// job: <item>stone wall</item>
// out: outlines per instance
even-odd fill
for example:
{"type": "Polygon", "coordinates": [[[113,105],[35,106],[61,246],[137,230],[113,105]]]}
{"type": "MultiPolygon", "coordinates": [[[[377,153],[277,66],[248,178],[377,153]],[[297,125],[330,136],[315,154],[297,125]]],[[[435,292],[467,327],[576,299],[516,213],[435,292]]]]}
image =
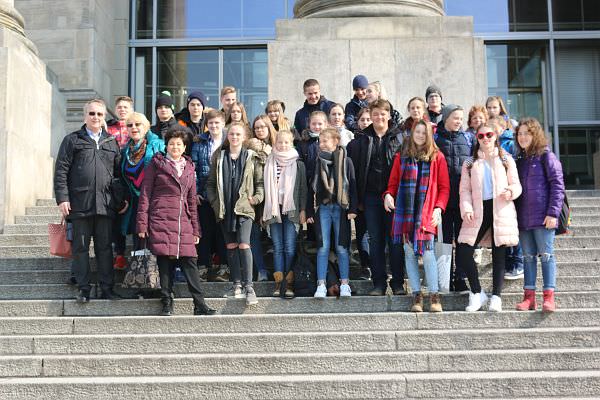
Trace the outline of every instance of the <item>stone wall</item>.
{"type": "Polygon", "coordinates": [[[25,207],[34,205],[37,198],[48,198],[52,196],[52,180],[53,162],[50,156],[51,144],[52,85],[47,80],[46,67],[36,54],[35,46],[19,33],[0,26],[0,232],[6,223],[14,223],[14,216],[25,212],[25,207]]]}
{"type": "Polygon", "coordinates": [[[302,83],[308,78],[317,78],[321,83],[322,93],[329,99],[345,104],[353,96],[351,82],[354,75],[363,73],[370,81],[381,80],[392,104],[406,117],[406,104],[412,96],[424,96],[426,87],[433,83],[441,87],[444,103],[456,103],[467,107],[485,100],[487,89],[484,45],[482,40],[473,38],[472,17],[373,17],[369,18],[315,18],[277,21],[277,40],[268,44],[269,62],[269,99],[285,99],[289,117],[293,118],[295,112],[304,102],[302,83]]]}

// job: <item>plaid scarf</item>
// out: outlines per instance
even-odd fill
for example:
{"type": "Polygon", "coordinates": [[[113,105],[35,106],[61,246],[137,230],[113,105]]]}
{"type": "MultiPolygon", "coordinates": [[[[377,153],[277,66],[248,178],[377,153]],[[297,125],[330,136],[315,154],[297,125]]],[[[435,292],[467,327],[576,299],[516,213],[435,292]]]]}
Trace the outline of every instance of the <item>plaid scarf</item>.
{"type": "Polygon", "coordinates": [[[430,162],[422,161],[420,171],[418,167],[418,161],[413,158],[403,157],[401,161],[401,179],[396,197],[396,204],[393,219],[392,234],[394,243],[412,242],[415,254],[422,255],[424,250],[428,250],[432,248],[433,240],[433,235],[424,231],[421,227],[423,205],[425,201],[429,184],[430,168],[430,162]]]}

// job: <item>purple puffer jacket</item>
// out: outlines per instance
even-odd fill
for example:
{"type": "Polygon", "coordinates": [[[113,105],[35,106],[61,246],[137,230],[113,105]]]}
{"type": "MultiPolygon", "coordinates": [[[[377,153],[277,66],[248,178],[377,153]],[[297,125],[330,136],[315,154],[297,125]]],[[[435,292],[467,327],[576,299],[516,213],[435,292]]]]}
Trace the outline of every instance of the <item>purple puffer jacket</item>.
{"type": "Polygon", "coordinates": [[[185,156],[186,164],[181,177],[177,177],[175,168],[162,153],[157,153],[145,170],[145,175],[140,194],[137,218],[137,232],[148,232],[148,249],[155,255],[182,257],[196,257],[197,253],[194,243],[194,236],[201,236],[197,217],[195,169],[190,157],[185,156]]]}
{"type": "Polygon", "coordinates": [[[526,157],[520,154],[517,160],[517,167],[522,188],[522,193],[515,203],[517,210],[519,230],[528,230],[544,227],[544,220],[546,216],[558,218],[561,211],[564,199],[564,184],[561,164],[554,153],[547,149],[545,155],[526,157]]]}

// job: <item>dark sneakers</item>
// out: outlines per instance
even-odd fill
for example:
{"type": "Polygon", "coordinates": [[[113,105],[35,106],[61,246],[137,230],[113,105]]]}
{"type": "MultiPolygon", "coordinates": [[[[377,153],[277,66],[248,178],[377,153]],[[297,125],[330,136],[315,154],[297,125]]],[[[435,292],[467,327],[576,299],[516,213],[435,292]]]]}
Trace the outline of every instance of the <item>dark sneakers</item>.
{"type": "Polygon", "coordinates": [[[207,305],[205,304],[201,306],[195,306],[194,309],[194,313],[192,314],[199,316],[201,315],[205,315],[209,316],[217,314],[217,310],[211,308],[207,305]]]}
{"type": "Polygon", "coordinates": [[[90,300],[90,292],[85,290],[79,290],[79,292],[76,298],[77,303],[81,303],[80,304],[84,303],[88,303],[90,300]]]}
{"type": "Polygon", "coordinates": [[[386,289],[381,287],[375,287],[369,291],[368,294],[370,296],[384,296],[386,293],[386,289]]]}

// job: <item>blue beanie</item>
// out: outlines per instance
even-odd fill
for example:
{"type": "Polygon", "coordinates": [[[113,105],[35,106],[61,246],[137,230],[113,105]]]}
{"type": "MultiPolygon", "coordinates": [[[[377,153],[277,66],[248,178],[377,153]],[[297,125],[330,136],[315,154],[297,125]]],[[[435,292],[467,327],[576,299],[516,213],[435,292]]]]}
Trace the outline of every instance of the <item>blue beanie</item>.
{"type": "Polygon", "coordinates": [[[206,107],[206,98],[204,94],[200,91],[196,90],[197,91],[193,91],[188,95],[187,99],[187,103],[188,107],[191,100],[195,99],[199,100],[204,108],[206,107]]]}
{"type": "Polygon", "coordinates": [[[354,90],[361,88],[364,89],[368,87],[368,79],[363,75],[357,75],[353,78],[352,85],[354,90]]]}

